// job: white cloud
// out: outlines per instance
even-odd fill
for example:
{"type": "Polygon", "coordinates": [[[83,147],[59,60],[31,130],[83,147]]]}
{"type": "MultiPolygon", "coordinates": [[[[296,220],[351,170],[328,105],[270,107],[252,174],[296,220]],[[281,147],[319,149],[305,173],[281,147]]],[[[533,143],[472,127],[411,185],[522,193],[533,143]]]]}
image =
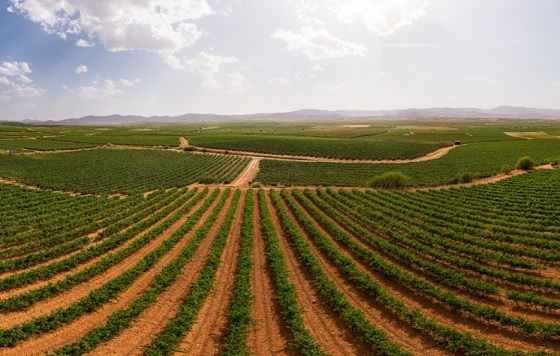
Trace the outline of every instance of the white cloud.
{"type": "Polygon", "coordinates": [[[362,22],[368,30],[380,36],[387,36],[394,33],[403,27],[410,25],[425,15],[429,6],[429,1],[425,0],[379,0],[375,1],[365,0],[348,0],[344,1],[330,1],[329,10],[336,15],[339,20],[346,23],[350,23],[357,20],[362,22]]]}
{"type": "Polygon", "coordinates": [[[229,72],[225,74],[220,74],[223,72],[226,65],[235,64],[239,62],[238,58],[234,57],[225,57],[202,51],[195,57],[185,62],[185,66],[190,72],[202,75],[203,80],[201,85],[205,89],[235,91],[242,91],[246,89],[248,85],[248,81],[244,74],[237,71],[229,72]]]}
{"type": "Polygon", "coordinates": [[[291,3],[298,18],[304,25],[325,27],[334,20],[344,24],[355,23],[360,23],[370,31],[379,36],[389,36],[404,27],[412,24],[419,19],[426,15],[428,9],[430,4],[430,0],[346,0],[342,1],[338,0],[291,0],[291,3]]]}
{"type": "Polygon", "coordinates": [[[176,56],[182,49],[192,46],[203,35],[198,26],[187,21],[197,20],[213,13],[207,0],[114,0],[110,1],[74,0],[10,0],[9,11],[21,14],[42,27],[46,32],[57,35],[63,38],[80,36],[75,45],[88,47],[94,41],[98,41],[109,51],[118,51],[141,50],[156,53],[162,57],[166,63],[176,68],[181,68],[181,63],[176,56]]]}
{"type": "Polygon", "coordinates": [[[77,95],[85,99],[101,99],[121,95],[125,93],[125,89],[133,87],[140,83],[139,79],[130,80],[126,79],[112,80],[114,79],[105,79],[101,81],[95,81],[87,86],[83,86],[79,87],[77,91],[77,95]]]}
{"type": "Polygon", "coordinates": [[[44,91],[36,86],[30,76],[32,72],[30,65],[25,62],[19,62],[16,61],[12,62],[4,62],[0,64],[0,98],[5,99],[40,96],[44,91]]]}
{"type": "Polygon", "coordinates": [[[88,67],[85,65],[78,65],[75,70],[75,74],[79,75],[88,72],[88,67]]]}
{"type": "Polygon", "coordinates": [[[367,48],[363,45],[338,38],[332,35],[329,31],[324,28],[316,28],[309,26],[304,26],[299,32],[283,29],[278,29],[273,33],[273,38],[284,41],[287,49],[291,51],[300,51],[309,59],[313,61],[317,60],[339,58],[350,56],[364,56],[367,52],[367,48]]]}
{"type": "Polygon", "coordinates": [[[431,48],[436,47],[435,44],[431,43],[387,43],[383,44],[384,47],[395,48],[401,48],[405,49],[410,48],[431,48]]]}
{"type": "Polygon", "coordinates": [[[94,47],[95,45],[94,43],[81,38],[77,40],[75,44],[77,47],[81,47],[85,48],[90,47],[94,47]]]}

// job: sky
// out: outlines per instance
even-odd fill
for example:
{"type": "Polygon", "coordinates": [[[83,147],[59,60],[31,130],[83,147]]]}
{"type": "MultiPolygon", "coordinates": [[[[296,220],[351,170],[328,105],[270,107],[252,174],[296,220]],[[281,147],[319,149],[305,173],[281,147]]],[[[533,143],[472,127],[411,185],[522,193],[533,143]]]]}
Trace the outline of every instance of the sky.
{"type": "Polygon", "coordinates": [[[502,105],[560,108],[560,0],[170,0],[0,0],[0,120],[43,120],[107,114],[176,115],[190,112],[205,113],[244,113],[288,111],[305,108],[354,110],[438,107],[492,107],[502,105]]]}

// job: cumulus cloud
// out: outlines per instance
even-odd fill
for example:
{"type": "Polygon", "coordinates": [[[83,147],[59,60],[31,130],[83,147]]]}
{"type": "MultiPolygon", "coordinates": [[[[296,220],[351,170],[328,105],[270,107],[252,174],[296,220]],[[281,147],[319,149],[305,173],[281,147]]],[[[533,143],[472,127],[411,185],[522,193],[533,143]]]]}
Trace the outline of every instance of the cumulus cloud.
{"type": "Polygon", "coordinates": [[[36,86],[30,76],[32,73],[31,66],[26,62],[21,62],[16,61],[12,62],[6,62],[0,63],[0,98],[5,99],[40,96],[44,91],[36,86]]]}
{"type": "Polygon", "coordinates": [[[78,47],[86,48],[89,47],[94,47],[95,44],[94,43],[81,38],[77,40],[75,44],[78,47]]]}
{"type": "Polygon", "coordinates": [[[368,30],[380,36],[387,36],[394,33],[403,27],[410,25],[425,15],[429,6],[429,1],[425,0],[379,0],[375,1],[365,0],[347,0],[345,1],[329,1],[328,9],[341,21],[347,23],[355,22],[357,20],[362,22],[368,30]]]}
{"type": "Polygon", "coordinates": [[[78,75],[89,72],[88,71],[88,67],[85,65],[80,65],[76,67],[75,72],[78,75]]]}
{"type": "Polygon", "coordinates": [[[271,37],[281,40],[285,43],[287,49],[291,51],[300,51],[309,59],[313,61],[317,60],[339,58],[350,56],[364,56],[367,52],[367,48],[360,44],[344,40],[334,36],[326,28],[315,28],[310,26],[306,26],[297,31],[282,29],[277,29],[271,37]]]}
{"type": "Polygon", "coordinates": [[[77,95],[84,99],[101,99],[120,95],[124,94],[126,89],[133,87],[137,85],[141,82],[140,79],[136,79],[132,80],[124,79],[115,80],[111,79],[105,79],[100,81],[96,80],[87,86],[83,86],[79,87],[77,91],[77,95]]]}
{"type": "Polygon", "coordinates": [[[244,74],[237,71],[230,71],[224,74],[222,74],[226,65],[234,64],[239,62],[238,58],[234,57],[225,57],[202,51],[192,59],[185,61],[185,66],[190,72],[201,75],[203,79],[202,83],[202,87],[215,90],[220,89],[225,89],[229,91],[242,91],[248,87],[248,81],[244,74]]]}
{"type": "Polygon", "coordinates": [[[419,19],[425,16],[430,5],[428,0],[349,0],[342,1],[337,0],[291,0],[292,5],[299,20],[306,25],[326,25],[331,22],[333,18],[342,23],[354,23],[358,22],[365,26],[368,30],[379,36],[389,36],[404,27],[412,24],[419,19]]]}
{"type": "Polygon", "coordinates": [[[41,26],[46,32],[60,36],[61,38],[80,37],[75,44],[81,47],[87,47],[97,41],[110,51],[119,51],[142,50],[158,54],[173,68],[182,68],[181,63],[177,56],[180,51],[191,46],[201,38],[202,32],[195,23],[189,22],[212,14],[212,9],[206,0],[122,0],[102,1],[80,0],[9,0],[10,4],[8,11],[20,14],[41,26]]]}

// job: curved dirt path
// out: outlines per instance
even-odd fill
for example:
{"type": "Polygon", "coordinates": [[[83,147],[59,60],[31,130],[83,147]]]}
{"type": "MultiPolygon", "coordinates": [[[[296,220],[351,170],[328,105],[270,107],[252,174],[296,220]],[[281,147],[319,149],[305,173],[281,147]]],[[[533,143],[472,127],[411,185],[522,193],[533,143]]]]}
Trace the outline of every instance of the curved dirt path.
{"type": "MultiPolygon", "coordinates": [[[[253,223],[254,243],[252,256],[253,262],[252,275],[251,280],[254,299],[252,307],[252,318],[253,324],[250,329],[247,340],[248,348],[251,354],[267,356],[278,355],[288,355],[288,341],[282,328],[282,323],[278,308],[275,302],[274,292],[270,276],[267,272],[265,252],[265,248],[260,225],[260,214],[256,203],[253,212],[253,223]]],[[[257,202],[258,197],[254,196],[254,201],[257,202]]]]}
{"type": "MultiPolygon", "coordinates": [[[[420,191],[438,190],[456,188],[472,187],[476,186],[493,184],[517,176],[523,175],[529,173],[530,171],[516,169],[508,173],[500,173],[496,175],[488,177],[475,179],[471,182],[467,183],[451,184],[445,184],[427,187],[413,187],[405,189],[405,191],[411,191],[409,192],[420,191]]],[[[543,164],[545,165],[536,166],[533,170],[552,170],[556,168],[551,164],[543,164]]]]}
{"type": "Polygon", "coordinates": [[[305,325],[317,343],[326,354],[333,355],[359,355],[363,354],[359,343],[339,321],[334,314],[321,303],[313,285],[306,277],[294,253],[290,247],[282,231],[282,228],[277,213],[270,200],[270,196],[268,194],[266,199],[274,227],[278,235],[279,245],[285,258],[288,273],[290,281],[294,286],[297,298],[305,325]]]}
{"type": "Polygon", "coordinates": [[[195,322],[190,330],[176,348],[175,355],[218,355],[220,351],[221,339],[226,328],[228,307],[233,289],[237,259],[239,251],[239,245],[241,229],[241,222],[245,203],[246,191],[241,195],[234,222],[231,229],[225,246],[211,291],[198,314],[195,322]]]}
{"type": "Polygon", "coordinates": [[[252,158],[252,160],[233,182],[228,185],[235,187],[247,187],[256,177],[258,173],[261,159],[259,158],[252,158]]]}
{"type": "MultiPolygon", "coordinates": [[[[108,342],[101,345],[90,353],[90,355],[142,355],[144,350],[152,341],[155,336],[164,329],[168,321],[172,319],[176,314],[183,300],[191,285],[197,277],[204,265],[212,244],[215,239],[224,219],[231,201],[232,197],[229,197],[227,202],[205,238],[189,262],[183,268],[182,273],[174,283],[158,297],[156,301],[147,309],[127,328],[119,335],[108,342]]],[[[206,217],[202,217],[201,221],[203,224],[206,217]]]]}
{"type": "Polygon", "coordinates": [[[249,151],[233,150],[210,148],[190,145],[189,148],[199,152],[229,155],[234,155],[271,160],[292,161],[309,162],[332,163],[343,163],[350,164],[354,163],[381,164],[401,164],[422,162],[439,159],[446,155],[453,149],[458,146],[454,145],[440,148],[425,155],[415,158],[408,159],[382,160],[345,159],[292,155],[287,155],[263,153],[249,151]]]}

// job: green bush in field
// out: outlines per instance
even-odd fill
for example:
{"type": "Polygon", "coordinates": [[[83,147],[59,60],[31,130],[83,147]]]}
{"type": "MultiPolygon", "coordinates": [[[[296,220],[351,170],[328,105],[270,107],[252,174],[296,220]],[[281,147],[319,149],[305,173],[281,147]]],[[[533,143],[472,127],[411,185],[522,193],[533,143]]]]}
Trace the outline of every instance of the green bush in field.
{"type": "Polygon", "coordinates": [[[407,184],[409,180],[409,178],[400,172],[387,172],[373,178],[370,182],[370,186],[374,188],[395,189],[400,189],[404,188],[407,184]]]}
{"type": "Polygon", "coordinates": [[[526,156],[521,158],[517,161],[516,168],[519,169],[524,170],[526,171],[534,169],[535,165],[535,163],[533,159],[528,156],[526,156]]]}

